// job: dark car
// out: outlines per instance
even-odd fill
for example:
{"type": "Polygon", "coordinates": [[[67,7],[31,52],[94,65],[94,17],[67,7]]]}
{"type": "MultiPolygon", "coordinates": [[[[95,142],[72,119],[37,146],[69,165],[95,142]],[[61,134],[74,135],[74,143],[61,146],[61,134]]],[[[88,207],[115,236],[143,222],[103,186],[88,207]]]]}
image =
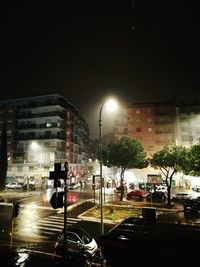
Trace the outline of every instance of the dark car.
{"type": "Polygon", "coordinates": [[[192,190],[198,192],[200,192],[200,186],[198,185],[196,185],[192,187],[192,190]]]}
{"type": "Polygon", "coordinates": [[[115,226],[109,231],[100,237],[100,245],[104,253],[104,257],[106,260],[106,266],[113,266],[117,267],[126,266],[143,266],[154,267],[171,265],[171,255],[177,258],[179,263],[178,266],[192,266],[191,261],[196,262],[198,259],[200,232],[195,225],[176,224],[168,222],[157,222],[152,224],[147,221],[147,222],[141,218],[129,217],[115,226]],[[158,259],[152,261],[152,256],[154,253],[158,259]],[[189,244],[186,249],[185,242],[182,241],[187,239],[187,244],[189,244]],[[161,264],[161,262],[165,262],[165,264],[161,264]]]}
{"type": "Polygon", "coordinates": [[[146,200],[149,201],[154,200],[159,201],[166,200],[166,194],[164,192],[160,191],[154,191],[156,192],[148,193],[146,196],[146,200]]]}
{"type": "Polygon", "coordinates": [[[185,214],[186,213],[192,213],[196,214],[200,213],[200,197],[193,199],[189,199],[185,200],[183,204],[185,214]]]}
{"type": "Polygon", "coordinates": [[[27,184],[25,184],[24,186],[23,184],[23,189],[26,190],[34,191],[36,189],[34,184],[29,184],[27,188],[27,184]]]}

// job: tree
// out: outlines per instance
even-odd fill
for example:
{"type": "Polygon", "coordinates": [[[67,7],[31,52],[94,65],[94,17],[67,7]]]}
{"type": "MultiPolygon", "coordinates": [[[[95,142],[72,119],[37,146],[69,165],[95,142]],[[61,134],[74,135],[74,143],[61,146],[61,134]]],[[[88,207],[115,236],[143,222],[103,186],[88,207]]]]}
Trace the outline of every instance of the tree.
{"type": "Polygon", "coordinates": [[[6,127],[5,123],[3,123],[2,130],[1,138],[0,157],[0,190],[3,190],[5,188],[5,184],[7,173],[7,165],[8,167],[7,158],[7,134],[6,127]]]}
{"type": "Polygon", "coordinates": [[[190,174],[195,176],[199,176],[200,174],[200,145],[193,145],[188,149],[187,158],[187,163],[184,167],[184,170],[186,174],[190,174]]]}
{"type": "Polygon", "coordinates": [[[171,187],[173,175],[179,171],[183,171],[184,169],[184,165],[186,165],[187,161],[187,149],[181,146],[164,146],[161,150],[153,154],[151,158],[150,157],[149,162],[152,167],[156,169],[160,169],[160,170],[165,177],[166,185],[167,185],[168,205],[172,204],[171,203],[171,187]]]}
{"type": "Polygon", "coordinates": [[[112,143],[108,144],[107,148],[106,149],[102,151],[102,156],[103,164],[108,167],[112,167],[113,166],[117,167],[121,169],[120,178],[120,183],[121,189],[120,200],[122,201],[124,194],[124,187],[123,183],[124,179],[124,173],[126,169],[138,168],[142,168],[146,167],[148,163],[146,159],[146,154],[145,154],[143,146],[137,140],[128,138],[129,137],[122,137],[121,139],[115,140],[112,143]]]}

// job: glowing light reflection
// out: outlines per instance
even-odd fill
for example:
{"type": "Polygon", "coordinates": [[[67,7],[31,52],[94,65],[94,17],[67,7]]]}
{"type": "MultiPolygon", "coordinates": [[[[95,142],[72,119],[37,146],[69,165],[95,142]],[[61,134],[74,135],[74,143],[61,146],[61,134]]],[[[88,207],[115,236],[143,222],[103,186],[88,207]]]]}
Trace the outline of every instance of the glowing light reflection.
{"type": "Polygon", "coordinates": [[[23,207],[21,211],[22,216],[21,217],[18,221],[18,228],[19,228],[18,232],[24,236],[29,236],[33,237],[33,236],[38,234],[39,233],[39,229],[37,227],[37,222],[40,217],[39,216],[38,210],[36,209],[37,205],[33,202],[33,203],[23,207]]]}
{"type": "Polygon", "coordinates": [[[27,261],[28,259],[29,261],[29,252],[27,250],[23,249],[18,249],[15,251],[19,254],[17,256],[15,265],[18,266],[22,267],[25,266],[25,265],[27,261]]]}

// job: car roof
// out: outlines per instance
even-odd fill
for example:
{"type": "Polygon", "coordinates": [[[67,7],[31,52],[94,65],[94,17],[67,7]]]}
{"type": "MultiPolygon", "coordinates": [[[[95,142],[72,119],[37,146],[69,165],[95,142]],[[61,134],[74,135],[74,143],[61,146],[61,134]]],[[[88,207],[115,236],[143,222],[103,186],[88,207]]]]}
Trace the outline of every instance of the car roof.
{"type": "MultiPolygon", "coordinates": [[[[68,228],[67,226],[67,231],[72,232],[73,232],[79,235],[83,233],[83,232],[88,234],[88,235],[90,234],[83,229],[84,228],[70,226],[68,228]]],[[[64,232],[64,228],[62,231],[64,232]]]]}

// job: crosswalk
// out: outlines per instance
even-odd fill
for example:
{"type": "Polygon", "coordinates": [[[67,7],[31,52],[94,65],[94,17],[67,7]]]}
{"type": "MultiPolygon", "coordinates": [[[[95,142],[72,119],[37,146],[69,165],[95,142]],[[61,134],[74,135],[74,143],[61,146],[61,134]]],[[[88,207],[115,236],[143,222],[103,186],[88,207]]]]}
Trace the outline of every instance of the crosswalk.
{"type": "MultiPolygon", "coordinates": [[[[39,220],[37,225],[36,227],[41,230],[45,231],[49,231],[48,232],[50,235],[55,233],[56,232],[60,232],[63,228],[64,223],[64,219],[63,217],[53,216],[49,216],[49,217],[39,220]]],[[[81,221],[81,219],[72,218],[68,218],[67,221],[67,225],[70,226],[74,225],[75,224],[79,221],[81,221]]]]}
{"type": "MultiPolygon", "coordinates": [[[[21,239],[22,237],[33,241],[35,240],[39,241],[50,240],[54,241],[57,237],[59,233],[63,229],[64,225],[64,217],[62,216],[56,215],[52,215],[39,220],[38,220],[30,225],[30,224],[26,227],[15,229],[16,236],[21,239]]],[[[77,224],[77,223],[81,221],[81,219],[77,218],[67,218],[67,226],[73,226],[77,224]]]]}

